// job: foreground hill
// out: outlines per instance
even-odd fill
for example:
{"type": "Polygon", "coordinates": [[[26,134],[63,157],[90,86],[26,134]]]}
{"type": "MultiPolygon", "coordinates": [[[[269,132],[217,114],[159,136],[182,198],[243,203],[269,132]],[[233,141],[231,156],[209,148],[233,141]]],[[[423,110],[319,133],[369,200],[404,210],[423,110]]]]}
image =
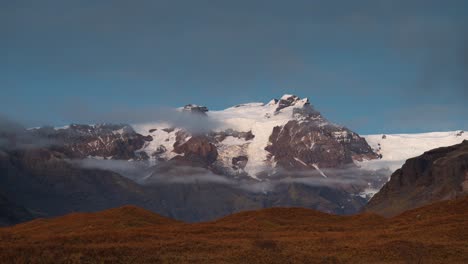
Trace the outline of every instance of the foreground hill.
{"type": "Polygon", "coordinates": [[[12,227],[0,229],[0,263],[7,263],[468,263],[468,257],[468,197],[452,201],[446,201],[419,208],[388,219],[372,214],[363,214],[352,216],[337,216],[306,209],[294,208],[276,208],[239,213],[211,222],[188,224],[174,221],[135,207],[123,207],[98,213],[74,214],[47,220],[37,220],[12,227]]]}
{"type": "Polygon", "coordinates": [[[396,215],[404,211],[437,201],[452,199],[463,196],[468,195],[468,139],[459,144],[452,146],[435,149],[424,153],[423,155],[407,160],[403,167],[394,172],[390,180],[369,202],[366,206],[365,210],[388,216],[396,215]]]}

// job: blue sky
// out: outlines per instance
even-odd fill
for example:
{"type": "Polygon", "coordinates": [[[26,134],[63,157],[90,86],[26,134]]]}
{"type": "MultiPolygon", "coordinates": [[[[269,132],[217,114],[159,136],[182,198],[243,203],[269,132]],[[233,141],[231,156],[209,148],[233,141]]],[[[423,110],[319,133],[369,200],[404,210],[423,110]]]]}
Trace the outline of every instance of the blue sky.
{"type": "Polygon", "coordinates": [[[74,121],[73,114],[84,109],[98,112],[119,109],[141,109],[159,106],[177,107],[190,103],[203,104],[212,109],[221,109],[240,103],[255,101],[265,102],[289,92],[308,99],[331,121],[343,124],[360,133],[389,133],[468,129],[468,15],[468,1],[399,1],[368,0],[364,1],[275,1],[239,0],[235,1],[179,0],[161,1],[56,1],[0,1],[0,112],[29,125],[52,124],[60,125],[74,121]]]}

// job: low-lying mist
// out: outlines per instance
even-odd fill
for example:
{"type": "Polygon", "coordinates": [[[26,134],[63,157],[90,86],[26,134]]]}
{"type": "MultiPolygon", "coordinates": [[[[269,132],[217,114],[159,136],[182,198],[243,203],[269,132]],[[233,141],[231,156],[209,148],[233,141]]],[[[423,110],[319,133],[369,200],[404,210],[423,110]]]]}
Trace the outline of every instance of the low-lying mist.
{"type": "Polygon", "coordinates": [[[64,144],[58,140],[49,138],[44,136],[33,133],[28,133],[28,130],[21,123],[10,118],[0,113],[0,149],[19,149],[38,148],[47,147],[64,144]]]}
{"type": "Polygon", "coordinates": [[[95,169],[112,171],[117,173],[138,183],[144,183],[144,179],[149,176],[152,172],[152,163],[145,161],[138,161],[116,160],[88,158],[87,158],[85,159],[74,159],[69,161],[72,165],[87,169],[95,169]]]}
{"type": "Polygon", "coordinates": [[[343,189],[358,192],[362,192],[367,189],[380,189],[387,181],[392,171],[387,168],[382,168],[371,170],[367,169],[363,169],[353,166],[337,169],[322,169],[321,172],[314,170],[289,171],[277,169],[275,173],[269,176],[264,177],[259,180],[245,176],[243,177],[227,176],[216,174],[205,168],[185,166],[178,165],[171,162],[163,162],[157,163],[145,161],[108,160],[89,158],[90,159],[74,160],[70,162],[76,166],[88,169],[96,169],[109,170],[115,172],[140,184],[146,186],[166,184],[219,184],[231,186],[246,191],[256,193],[266,193],[274,191],[278,185],[291,184],[295,183],[315,187],[324,187],[336,189],[343,189]],[[327,178],[323,177],[322,173],[326,174],[327,178]]]}

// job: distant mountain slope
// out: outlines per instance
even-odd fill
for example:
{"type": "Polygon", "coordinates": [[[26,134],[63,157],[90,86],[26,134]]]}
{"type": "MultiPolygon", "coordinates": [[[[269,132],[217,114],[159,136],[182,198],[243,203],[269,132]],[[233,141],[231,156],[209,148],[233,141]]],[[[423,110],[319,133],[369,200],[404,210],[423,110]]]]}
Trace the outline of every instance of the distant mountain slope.
{"type": "Polygon", "coordinates": [[[31,211],[37,216],[57,216],[76,211],[95,211],[128,204],[139,204],[143,206],[146,198],[143,188],[134,182],[114,172],[95,169],[85,169],[75,166],[63,159],[63,154],[48,149],[40,148],[34,149],[15,150],[4,152],[0,156],[0,184],[3,194],[11,201],[31,211]]]}
{"type": "Polygon", "coordinates": [[[366,206],[364,210],[388,216],[396,215],[404,211],[431,203],[436,201],[452,199],[462,196],[468,195],[468,139],[460,144],[448,147],[438,148],[424,153],[423,155],[407,160],[401,169],[399,169],[393,173],[389,182],[385,184],[381,190],[372,198],[366,206]]]}
{"type": "Polygon", "coordinates": [[[238,213],[215,221],[192,224],[176,222],[136,207],[124,207],[96,213],[74,214],[47,220],[36,220],[23,224],[7,228],[0,228],[0,263],[7,263],[160,263],[344,263],[468,263],[468,247],[466,241],[468,234],[468,196],[462,199],[441,202],[406,212],[396,217],[386,219],[373,214],[363,214],[351,216],[337,216],[300,208],[276,208],[238,213]]]}

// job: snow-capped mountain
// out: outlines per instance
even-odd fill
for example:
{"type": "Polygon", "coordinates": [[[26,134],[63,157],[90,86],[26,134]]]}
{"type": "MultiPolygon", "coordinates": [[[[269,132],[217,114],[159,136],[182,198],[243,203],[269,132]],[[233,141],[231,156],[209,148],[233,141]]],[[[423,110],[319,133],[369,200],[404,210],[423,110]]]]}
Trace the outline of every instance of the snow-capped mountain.
{"type": "Polygon", "coordinates": [[[321,115],[309,102],[307,98],[300,98],[294,95],[284,95],[278,100],[274,99],[267,103],[251,103],[238,105],[219,111],[209,111],[206,107],[194,105],[187,105],[181,110],[204,115],[208,119],[212,119],[217,126],[213,128],[211,132],[203,135],[193,134],[180,128],[175,128],[163,123],[141,124],[133,126],[138,133],[152,137],[153,141],[149,141],[138,151],[145,152],[152,160],[177,160],[210,168],[217,172],[230,175],[243,175],[258,179],[275,173],[278,168],[293,170],[320,170],[320,168],[334,168],[351,164],[355,161],[374,159],[378,157],[362,137],[348,129],[330,122],[321,115]]]}
{"type": "Polygon", "coordinates": [[[249,103],[237,105],[220,111],[209,111],[208,107],[190,104],[177,110],[191,115],[202,123],[209,120],[211,126],[209,132],[195,133],[167,122],[161,122],[127,125],[104,124],[92,125],[74,125],[58,128],[50,127],[31,129],[30,132],[61,143],[57,148],[69,158],[88,158],[127,160],[147,160],[152,164],[170,161],[185,165],[206,168],[216,173],[228,176],[258,179],[264,179],[285,170],[290,171],[317,170],[321,176],[326,177],[325,169],[356,165],[364,169],[374,170],[385,168],[393,171],[400,167],[406,159],[417,156],[430,149],[457,144],[468,138],[468,134],[461,131],[416,134],[372,135],[361,136],[345,127],[334,124],[321,115],[310,103],[307,98],[300,98],[294,95],[283,95],[279,100],[274,99],[266,103],[249,103]]]}

